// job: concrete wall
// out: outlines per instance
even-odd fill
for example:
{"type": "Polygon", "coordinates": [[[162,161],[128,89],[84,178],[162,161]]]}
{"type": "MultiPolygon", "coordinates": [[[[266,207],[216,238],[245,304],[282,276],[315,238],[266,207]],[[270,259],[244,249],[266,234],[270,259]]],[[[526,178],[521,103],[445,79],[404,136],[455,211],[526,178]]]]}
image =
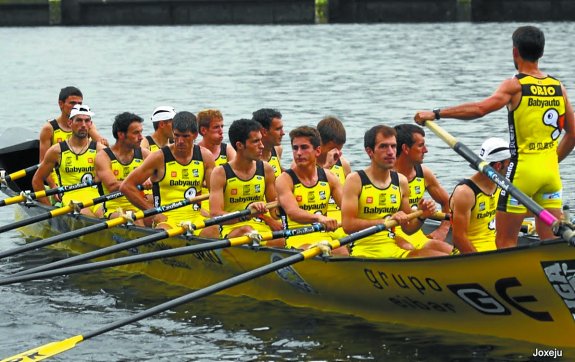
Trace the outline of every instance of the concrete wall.
{"type": "Polygon", "coordinates": [[[575,20],[575,0],[570,0],[330,0],[328,18],[330,23],[401,22],[433,22],[456,21],[473,21],[477,22],[496,21],[566,21],[575,20]]]}
{"type": "Polygon", "coordinates": [[[49,20],[48,1],[44,0],[45,1],[6,1],[0,2],[0,26],[34,26],[49,25],[49,20]]]}

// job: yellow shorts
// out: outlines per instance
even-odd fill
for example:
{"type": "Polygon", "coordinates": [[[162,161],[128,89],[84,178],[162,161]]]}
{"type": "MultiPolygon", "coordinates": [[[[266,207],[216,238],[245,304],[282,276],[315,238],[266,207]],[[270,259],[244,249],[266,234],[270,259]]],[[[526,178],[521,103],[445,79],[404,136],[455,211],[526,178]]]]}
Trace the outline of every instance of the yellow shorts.
{"type": "Polygon", "coordinates": [[[350,255],[355,257],[378,258],[407,258],[410,251],[400,248],[390,236],[388,231],[384,231],[373,235],[362,238],[352,244],[350,255]]]}
{"type": "Polygon", "coordinates": [[[407,235],[399,226],[394,229],[396,236],[400,237],[408,242],[413,245],[415,249],[422,249],[429,240],[429,238],[425,235],[421,229],[411,235],[407,235]]]}
{"type": "MultiPolygon", "coordinates": [[[[95,187],[89,187],[81,189],[66,192],[62,197],[62,205],[67,206],[69,205],[71,201],[82,202],[87,202],[92,200],[100,196],[98,189],[95,187]]],[[[102,206],[101,204],[97,204],[88,208],[91,212],[95,214],[102,206]]]]}
{"type": "MultiPolygon", "coordinates": [[[[513,184],[517,188],[545,209],[562,209],[562,185],[560,177],[557,155],[554,152],[547,155],[520,155],[520,160],[512,160],[507,171],[506,176],[513,184]]],[[[527,208],[521,204],[513,196],[502,190],[499,199],[498,210],[517,214],[522,214],[527,212],[527,208]]]]}
{"type": "Polygon", "coordinates": [[[232,224],[222,225],[221,230],[221,234],[223,238],[227,238],[227,235],[232,231],[243,226],[249,226],[256,231],[261,233],[266,232],[270,232],[272,231],[268,225],[265,222],[252,219],[252,220],[243,221],[232,224]]]}
{"type": "MultiPolygon", "coordinates": [[[[182,208],[170,211],[164,214],[167,218],[167,220],[163,222],[156,224],[156,228],[163,226],[169,226],[169,228],[176,228],[180,227],[182,222],[186,222],[189,221],[193,224],[197,224],[203,222],[204,218],[199,211],[195,211],[192,207],[188,206],[182,208]]],[[[194,230],[193,233],[194,235],[198,235],[201,230],[194,230]]]]}
{"type": "Polygon", "coordinates": [[[311,245],[315,244],[321,241],[332,241],[332,239],[328,233],[322,232],[315,232],[308,234],[302,235],[292,236],[286,239],[286,243],[285,248],[291,249],[292,248],[296,249],[300,249],[302,245],[310,244],[311,245]]]}

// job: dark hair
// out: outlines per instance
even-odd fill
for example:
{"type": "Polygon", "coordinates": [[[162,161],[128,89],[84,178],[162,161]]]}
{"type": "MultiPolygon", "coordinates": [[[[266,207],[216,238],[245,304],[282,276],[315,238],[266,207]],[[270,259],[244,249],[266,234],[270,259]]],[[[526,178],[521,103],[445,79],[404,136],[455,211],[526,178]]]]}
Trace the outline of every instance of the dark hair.
{"type": "Polygon", "coordinates": [[[317,130],[320,135],[322,144],[325,144],[331,141],[338,145],[342,145],[346,143],[346,131],[341,121],[337,118],[333,116],[328,116],[320,121],[317,125],[317,130]]]}
{"type": "Polygon", "coordinates": [[[198,131],[196,117],[193,113],[186,111],[183,111],[176,113],[173,119],[172,128],[180,132],[186,132],[197,133],[198,131]]]}
{"type": "Polygon", "coordinates": [[[222,120],[223,122],[223,117],[222,113],[218,110],[214,109],[206,109],[199,112],[198,111],[197,118],[198,130],[201,130],[202,127],[207,128],[209,129],[211,121],[214,119],[222,120]]]}
{"type": "Polygon", "coordinates": [[[520,56],[524,59],[531,62],[535,62],[544,55],[545,38],[543,33],[539,28],[532,26],[522,26],[515,30],[512,36],[513,46],[517,48],[520,56]]]}
{"type": "Polygon", "coordinates": [[[260,123],[262,127],[268,130],[270,129],[273,118],[282,118],[282,114],[276,110],[267,108],[263,108],[256,111],[252,113],[252,120],[256,121],[260,123]]]}
{"type": "Polygon", "coordinates": [[[377,135],[381,133],[385,137],[397,136],[397,134],[394,128],[384,125],[378,125],[373,127],[366,132],[364,136],[364,148],[369,148],[373,150],[375,149],[375,144],[377,135]]]}
{"type": "Polygon", "coordinates": [[[263,127],[259,123],[253,120],[245,119],[236,120],[230,125],[228,133],[229,140],[233,148],[237,150],[236,142],[239,142],[245,145],[246,142],[249,137],[250,133],[254,131],[258,131],[263,127]]]}
{"type": "Polygon", "coordinates": [[[78,88],[72,86],[68,86],[61,89],[58,97],[59,101],[65,102],[66,99],[71,96],[78,96],[83,98],[83,94],[82,93],[78,88]]]}
{"type": "Polygon", "coordinates": [[[307,126],[301,126],[292,130],[289,134],[291,142],[293,143],[294,138],[299,137],[307,137],[314,148],[320,147],[321,143],[321,139],[319,133],[315,128],[307,126]]]}
{"type": "Polygon", "coordinates": [[[402,145],[407,145],[408,147],[412,147],[414,143],[413,136],[415,134],[419,134],[425,138],[425,132],[423,128],[414,124],[401,124],[394,127],[396,132],[397,148],[397,158],[401,153],[402,145]]]}
{"type": "Polygon", "coordinates": [[[128,112],[124,112],[117,115],[114,122],[112,128],[112,132],[113,136],[117,141],[118,137],[118,132],[122,132],[126,133],[130,125],[135,122],[143,123],[143,119],[139,116],[133,113],[128,112]]]}

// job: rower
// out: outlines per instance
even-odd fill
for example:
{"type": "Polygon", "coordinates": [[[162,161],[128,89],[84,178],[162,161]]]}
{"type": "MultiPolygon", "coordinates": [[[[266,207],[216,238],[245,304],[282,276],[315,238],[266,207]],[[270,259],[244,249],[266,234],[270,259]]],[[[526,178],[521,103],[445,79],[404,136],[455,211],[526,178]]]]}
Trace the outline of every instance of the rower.
{"type": "MultiPolygon", "coordinates": [[[[258,212],[257,216],[240,222],[236,219],[223,225],[221,235],[225,238],[237,237],[254,231],[263,232],[282,229],[281,223],[270,216],[266,208],[266,202],[275,201],[276,196],[274,171],[270,164],[261,160],[261,153],[263,148],[260,124],[252,120],[242,119],[233,122],[229,129],[229,139],[236,152],[236,157],[231,161],[215,168],[211,175],[210,190],[210,215],[214,217],[250,208],[258,212]]],[[[283,246],[283,240],[272,243],[268,242],[268,246],[283,246]]],[[[276,215],[275,208],[271,215],[276,215]]]]}
{"type": "MultiPolygon", "coordinates": [[[[428,151],[425,141],[425,131],[419,126],[412,124],[401,124],[394,127],[397,133],[397,155],[395,166],[395,170],[405,176],[408,181],[410,192],[409,203],[412,208],[417,208],[418,203],[423,197],[426,191],[436,203],[440,205],[443,212],[447,214],[450,210],[449,205],[449,195],[441,185],[430,168],[424,165],[423,162],[425,155],[428,151]]],[[[426,236],[421,229],[410,235],[406,235],[400,226],[395,228],[396,238],[400,237],[409,242],[417,249],[421,248],[424,245],[431,239],[439,241],[445,241],[450,227],[450,222],[443,220],[433,232],[426,236]]]]}
{"type": "MultiPolygon", "coordinates": [[[[59,142],[48,149],[41,163],[32,180],[32,186],[35,191],[44,190],[44,184],[51,176],[52,171],[55,171],[58,186],[73,185],[82,182],[95,180],[95,164],[96,152],[106,147],[100,143],[90,139],[89,132],[92,126],[92,118],[94,114],[88,105],[76,104],[71,109],[67,127],[72,133],[69,139],[59,142]]],[[[66,192],[62,198],[62,203],[67,206],[72,200],[82,202],[91,200],[99,196],[98,191],[94,186],[82,189],[66,192]]],[[[83,208],[80,213],[91,216],[101,215],[99,204],[91,208],[83,208]]],[[[49,198],[40,198],[39,201],[50,206],[49,198]]]]}
{"type": "MultiPolygon", "coordinates": [[[[79,88],[68,86],[61,89],[58,98],[58,105],[61,112],[59,116],[46,122],[41,129],[39,137],[39,161],[42,162],[48,149],[53,145],[69,139],[72,134],[72,130],[68,124],[71,110],[76,104],[82,104],[83,100],[83,95],[79,88]]],[[[99,142],[107,146],[109,142],[99,134],[95,125],[92,124],[88,135],[94,140],[99,142]]],[[[46,181],[48,186],[52,188],[56,187],[57,177],[54,173],[46,181]]]]}
{"type": "MultiPolygon", "coordinates": [[[[195,197],[201,193],[201,186],[204,181],[208,181],[214,166],[213,160],[208,150],[193,143],[198,134],[196,118],[192,113],[184,111],[176,114],[173,119],[173,125],[174,143],[163,147],[159,151],[150,153],[141,166],[132,171],[120,186],[120,190],[132,204],[140,209],[145,210],[195,197]],[[153,197],[153,204],[138,190],[137,185],[141,185],[149,179],[152,183],[153,197]]],[[[193,222],[204,219],[200,212],[198,205],[190,205],[169,211],[161,215],[156,216],[154,220],[157,228],[169,229],[179,227],[181,222],[186,221],[193,222]]],[[[218,228],[203,228],[200,236],[218,236],[218,228]]]]}
{"type": "MultiPolygon", "coordinates": [[[[396,158],[396,132],[393,128],[383,125],[373,127],[366,132],[364,138],[364,147],[371,161],[370,166],[363,170],[351,173],[347,178],[343,189],[342,212],[342,222],[345,232],[352,233],[376,225],[384,223],[385,219],[389,217],[399,223],[407,234],[415,232],[423,225],[425,218],[431,216],[435,211],[435,203],[431,200],[421,199],[417,205],[423,213],[420,217],[409,220],[406,215],[412,211],[409,202],[409,186],[405,176],[393,170],[396,158]]],[[[361,257],[386,258],[399,258],[429,256],[442,256],[451,254],[451,247],[446,243],[430,240],[419,249],[414,249],[412,245],[399,239],[395,240],[393,230],[388,230],[360,239],[351,246],[351,255],[361,257]]]]}
{"type": "Polygon", "coordinates": [[[283,126],[282,115],[279,111],[267,108],[262,108],[252,113],[252,119],[260,123],[262,127],[261,131],[262,135],[262,140],[264,147],[262,154],[262,159],[270,164],[273,168],[276,179],[282,172],[281,162],[281,158],[283,150],[281,144],[282,139],[285,134],[283,126]]]}
{"type": "MultiPolygon", "coordinates": [[[[143,119],[137,115],[129,112],[125,112],[116,116],[112,128],[113,137],[117,140],[115,144],[109,148],[104,148],[97,152],[96,159],[96,174],[101,183],[102,194],[108,194],[118,190],[122,181],[134,170],[141,165],[143,161],[151,152],[147,149],[140,147],[142,139],[142,128],[143,119]]],[[[107,201],[103,204],[105,218],[115,218],[119,216],[121,212],[134,211],[134,207],[125,197],[120,198],[107,201]]],[[[151,184],[148,180],[143,184],[151,189],[151,184]]],[[[135,222],[143,226],[142,219],[135,222]]]]}
{"type": "MultiPolygon", "coordinates": [[[[336,176],[317,165],[317,158],[321,151],[321,142],[319,133],[316,129],[308,126],[303,126],[293,129],[289,134],[291,142],[294,161],[293,165],[276,179],[276,188],[281,209],[281,215],[284,228],[292,228],[314,223],[320,223],[324,225],[326,231],[330,232],[338,229],[338,223],[336,219],[327,216],[327,212],[329,200],[332,194],[336,204],[340,205],[342,187],[336,176]]],[[[332,239],[327,233],[316,233],[311,235],[293,236],[287,239],[286,244],[287,248],[305,249],[309,245],[317,242],[332,239]]],[[[348,255],[347,250],[344,246],[335,250],[334,253],[348,255]]]]}
{"type": "Polygon", "coordinates": [[[154,130],[152,134],[147,136],[142,140],[141,145],[142,148],[146,148],[153,152],[169,144],[173,138],[172,125],[173,118],[176,113],[173,107],[169,106],[158,106],[152,113],[151,119],[154,130]]]}
{"type": "MultiPolygon", "coordinates": [[[[496,250],[496,237],[495,218],[499,197],[501,190],[490,178],[481,172],[477,172],[470,177],[461,181],[455,187],[450,199],[450,204],[452,212],[452,240],[455,247],[462,253],[467,253],[496,250]]],[[[478,155],[498,172],[505,172],[510,162],[511,155],[508,142],[500,138],[489,138],[482,144],[478,155]]]]}

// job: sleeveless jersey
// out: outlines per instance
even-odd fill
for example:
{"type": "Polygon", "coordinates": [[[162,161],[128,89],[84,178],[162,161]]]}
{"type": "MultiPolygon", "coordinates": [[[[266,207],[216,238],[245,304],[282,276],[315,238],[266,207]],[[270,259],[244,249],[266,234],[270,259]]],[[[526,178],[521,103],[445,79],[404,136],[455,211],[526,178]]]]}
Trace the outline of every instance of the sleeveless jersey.
{"type": "MultiPolygon", "coordinates": [[[[95,162],[97,143],[91,140],[87,149],[81,154],[75,154],[70,148],[67,142],[65,141],[59,143],[61,150],[61,154],[60,163],[56,166],[55,170],[59,186],[72,185],[82,182],[93,180],[95,177],[95,162]]],[[[99,193],[95,187],[86,188],[67,192],[63,195],[62,201],[65,206],[72,200],[79,201],[86,201],[98,197],[99,193]]]]}
{"type": "Polygon", "coordinates": [[[221,143],[220,146],[220,151],[218,157],[214,160],[215,164],[215,166],[220,166],[227,163],[228,162],[227,153],[227,144],[225,143],[221,143]]]}
{"type": "MultiPolygon", "coordinates": [[[[103,149],[111,160],[111,168],[113,173],[117,180],[122,181],[134,170],[142,164],[143,160],[141,147],[134,150],[134,154],[132,160],[127,164],[122,164],[116,157],[110,148],[103,149]]],[[[116,212],[118,208],[122,208],[124,210],[130,210],[135,208],[125,197],[123,197],[104,202],[105,217],[112,213],[116,212]]],[[[102,194],[108,194],[112,191],[108,190],[102,183],[102,194]]]]}
{"type": "Polygon", "coordinates": [[[145,137],[147,139],[149,146],[150,153],[151,152],[153,152],[159,150],[160,148],[156,143],[154,139],[153,139],[151,135],[149,135],[145,137]]]}
{"type": "Polygon", "coordinates": [[[272,166],[274,173],[275,177],[277,178],[282,172],[280,161],[277,153],[275,147],[273,147],[272,146],[270,160],[269,158],[268,163],[272,166]]]}
{"type": "MultiPolygon", "coordinates": [[[[345,181],[345,175],[341,160],[337,159],[339,160],[328,170],[332,173],[337,177],[341,185],[343,185],[345,181]]],[[[328,208],[329,213],[340,210],[332,196],[330,196],[328,208]]],[[[338,220],[341,220],[341,216],[340,216],[338,220]]]]}
{"type": "Polygon", "coordinates": [[[71,137],[72,133],[72,131],[66,131],[62,130],[56,119],[54,119],[50,121],[49,122],[53,130],[53,133],[51,141],[51,145],[53,145],[67,140],[71,137]]]}
{"type": "MultiPolygon", "coordinates": [[[[419,202],[423,197],[426,189],[422,165],[416,164],[414,168],[415,170],[415,175],[413,179],[409,181],[409,186],[410,192],[409,203],[411,208],[417,208],[419,202]]],[[[416,249],[421,249],[430,239],[425,235],[421,229],[410,235],[405,234],[399,225],[395,229],[396,235],[411,243],[416,249]]]]}
{"type": "MultiPolygon", "coordinates": [[[[365,172],[362,170],[358,172],[362,185],[358,203],[358,218],[370,220],[382,219],[395,213],[400,210],[402,196],[399,184],[399,177],[396,171],[390,171],[391,182],[389,186],[384,189],[375,187],[365,172]]],[[[397,249],[406,252],[395,244],[394,235],[392,231],[385,231],[363,238],[359,240],[351,245],[351,255],[355,256],[378,257],[390,257],[395,255],[387,255],[386,248],[397,249]]]]}
{"type": "Polygon", "coordinates": [[[495,242],[496,235],[495,224],[495,216],[497,207],[498,199],[501,189],[497,188],[495,192],[491,195],[486,194],[472,181],[468,179],[463,179],[455,188],[461,185],[466,185],[473,190],[475,197],[475,203],[471,211],[467,234],[469,240],[478,251],[497,250],[495,242]]]}
{"type": "MultiPolygon", "coordinates": [[[[155,207],[181,201],[186,198],[191,198],[201,194],[201,186],[204,179],[205,168],[199,145],[193,145],[193,157],[188,164],[184,165],[180,164],[174,157],[168,145],[161,148],[164,156],[164,163],[165,171],[162,179],[153,183],[152,189],[154,204],[155,207]]],[[[168,218],[169,225],[175,226],[178,222],[193,219],[199,217],[199,206],[194,204],[189,206],[172,210],[165,213],[168,218]]]]}

